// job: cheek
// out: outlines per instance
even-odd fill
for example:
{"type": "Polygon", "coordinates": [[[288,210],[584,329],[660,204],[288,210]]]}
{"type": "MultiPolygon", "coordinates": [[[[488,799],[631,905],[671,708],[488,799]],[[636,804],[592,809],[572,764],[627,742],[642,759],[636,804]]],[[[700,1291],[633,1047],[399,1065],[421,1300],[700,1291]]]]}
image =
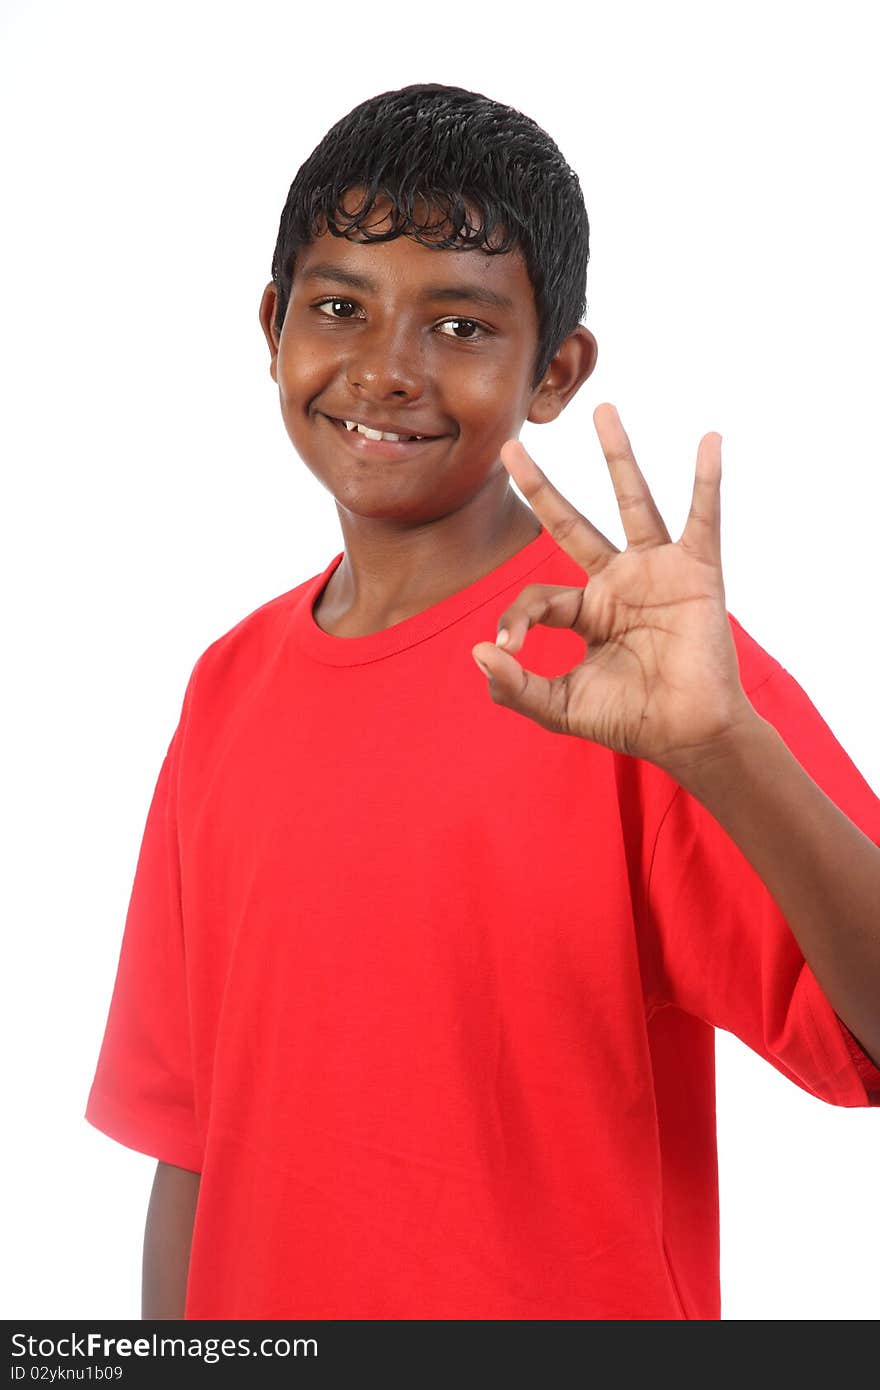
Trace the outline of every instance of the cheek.
{"type": "Polygon", "coordinates": [[[450,351],[426,361],[426,377],[433,378],[439,389],[453,401],[460,404],[462,413],[478,416],[511,396],[516,375],[516,365],[504,354],[499,352],[471,353],[450,351]]]}
{"type": "Polygon", "coordinates": [[[515,419],[518,401],[514,387],[514,374],[476,363],[449,398],[454,404],[454,412],[464,429],[483,438],[490,439],[500,436],[502,440],[506,439],[515,419]]]}
{"type": "Polygon", "coordinates": [[[277,375],[279,388],[284,399],[298,405],[305,404],[318,390],[327,373],[321,355],[306,349],[289,353],[283,359],[279,358],[277,375]]]}

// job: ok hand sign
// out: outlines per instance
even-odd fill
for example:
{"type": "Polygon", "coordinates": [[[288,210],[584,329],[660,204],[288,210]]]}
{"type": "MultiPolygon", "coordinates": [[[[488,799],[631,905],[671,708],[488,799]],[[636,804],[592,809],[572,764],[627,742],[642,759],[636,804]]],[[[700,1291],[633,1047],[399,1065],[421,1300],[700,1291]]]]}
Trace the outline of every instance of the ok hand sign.
{"type": "Polygon", "coordinates": [[[613,750],[646,759],[673,773],[713,757],[756,714],[741,685],[736,650],[726,609],[720,550],[721,435],[710,432],[699,441],[691,510],[680,538],[673,543],[638,465],[615,407],[604,403],[594,410],[593,420],[610,471],[628,544],[621,553],[551,484],[517,439],[503,444],[500,458],[535,514],[557,542],[589,576],[584,588],[535,584],[525,587],[499,619],[497,643],[479,642],[471,652],[488,677],[491,699],[532,719],[549,730],[593,740],[613,750]],[[572,627],[588,643],[588,654],[571,670],[550,680],[525,669],[515,658],[531,625],[572,627]]]}

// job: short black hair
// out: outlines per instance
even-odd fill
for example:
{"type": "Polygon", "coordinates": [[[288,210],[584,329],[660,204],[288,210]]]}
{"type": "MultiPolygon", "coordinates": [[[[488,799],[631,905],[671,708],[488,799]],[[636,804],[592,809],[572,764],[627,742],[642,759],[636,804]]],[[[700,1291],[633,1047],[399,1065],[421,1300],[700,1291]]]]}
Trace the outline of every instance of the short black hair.
{"type": "Polygon", "coordinates": [[[550,136],[531,119],[514,108],[463,88],[432,83],[411,85],[367,99],[334,124],[299,169],[290,188],[282,215],[271,268],[277,295],[274,328],[280,336],[289,299],[297,250],[311,243],[324,227],[337,237],[357,232],[366,240],[383,241],[405,234],[434,249],[480,249],[492,255],[520,248],[534,291],[539,330],[532,387],[538,386],[561,343],[578,326],[586,309],[586,278],[589,255],[589,223],[579,181],[550,136]],[[391,201],[389,230],[378,234],[362,228],[378,195],[391,201]],[[367,194],[356,212],[345,212],[341,201],[346,189],[364,186],[367,194]],[[429,223],[419,222],[413,212],[419,200],[428,206],[429,223]]]}

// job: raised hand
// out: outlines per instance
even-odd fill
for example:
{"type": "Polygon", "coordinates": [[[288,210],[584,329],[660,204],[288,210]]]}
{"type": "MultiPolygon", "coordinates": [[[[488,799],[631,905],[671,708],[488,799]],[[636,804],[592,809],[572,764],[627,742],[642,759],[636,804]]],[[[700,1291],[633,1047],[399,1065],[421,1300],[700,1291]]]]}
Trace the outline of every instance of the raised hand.
{"type": "Polygon", "coordinates": [[[682,536],[673,544],[635,458],[615,407],[606,403],[597,407],[592,417],[612,477],[628,547],[621,553],[549,481],[518,440],[508,440],[501,449],[501,460],[542,524],[588,576],[584,587],[528,584],[499,619],[497,641],[476,643],[471,654],[488,676],[490,697],[554,732],[587,738],[616,751],[651,761],[673,774],[717,755],[756,713],[743,689],[726,606],[720,554],[721,435],[709,432],[699,443],[691,508],[682,536]],[[537,624],[574,629],[588,644],[585,658],[570,671],[550,679],[526,670],[515,658],[530,627],[537,624]]]}

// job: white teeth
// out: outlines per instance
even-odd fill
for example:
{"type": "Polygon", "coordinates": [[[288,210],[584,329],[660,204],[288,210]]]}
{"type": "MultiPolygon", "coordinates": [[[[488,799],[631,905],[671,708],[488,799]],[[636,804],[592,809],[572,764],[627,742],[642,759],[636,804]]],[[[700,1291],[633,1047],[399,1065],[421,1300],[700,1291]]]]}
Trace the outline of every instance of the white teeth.
{"type": "Polygon", "coordinates": [[[408,436],[372,429],[353,421],[344,420],[343,423],[347,431],[356,431],[373,440],[386,440],[394,442],[405,441],[412,439],[421,440],[424,436],[408,436]]]}

